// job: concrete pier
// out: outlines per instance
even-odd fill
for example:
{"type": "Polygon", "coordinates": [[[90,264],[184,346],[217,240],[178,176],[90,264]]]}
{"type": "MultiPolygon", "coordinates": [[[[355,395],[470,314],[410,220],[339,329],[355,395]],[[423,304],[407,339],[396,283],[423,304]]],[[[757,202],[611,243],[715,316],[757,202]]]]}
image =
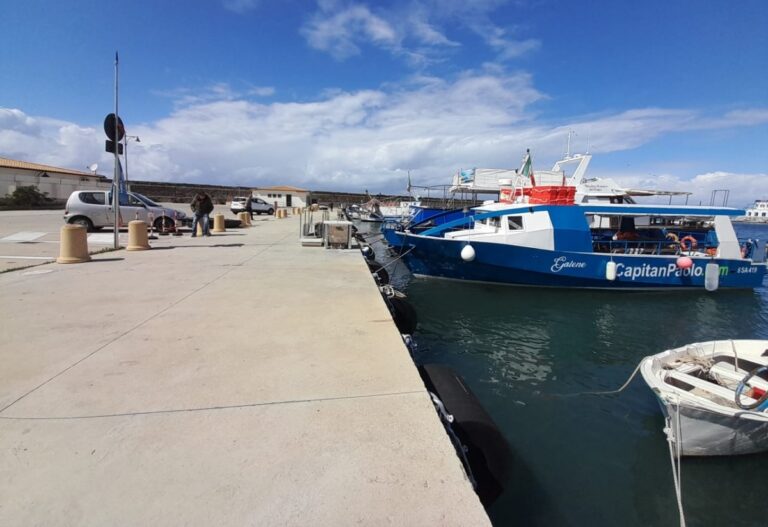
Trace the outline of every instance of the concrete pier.
{"type": "Polygon", "coordinates": [[[50,264],[0,275],[0,525],[314,525],[445,525],[468,526],[490,524],[437,417],[423,385],[359,252],[303,247],[298,243],[298,218],[255,220],[253,228],[233,230],[207,238],[168,238],[147,251],[94,254],[92,262],[75,265],[50,264]]]}

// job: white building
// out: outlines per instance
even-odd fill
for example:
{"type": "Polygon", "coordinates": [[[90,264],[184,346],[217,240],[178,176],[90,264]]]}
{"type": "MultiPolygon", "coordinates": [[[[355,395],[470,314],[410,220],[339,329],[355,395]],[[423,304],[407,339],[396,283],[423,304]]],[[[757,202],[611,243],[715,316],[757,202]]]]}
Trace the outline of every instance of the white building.
{"type": "Polygon", "coordinates": [[[42,193],[46,193],[49,198],[60,200],[66,200],[74,190],[86,190],[109,189],[112,181],[91,172],[80,171],[21,161],[0,157],[0,197],[13,193],[20,186],[35,186],[42,193]]]}
{"type": "Polygon", "coordinates": [[[274,186],[270,187],[256,188],[252,189],[252,195],[262,199],[270,204],[276,204],[278,208],[285,207],[306,207],[309,193],[308,190],[290,186],[274,186]]]}

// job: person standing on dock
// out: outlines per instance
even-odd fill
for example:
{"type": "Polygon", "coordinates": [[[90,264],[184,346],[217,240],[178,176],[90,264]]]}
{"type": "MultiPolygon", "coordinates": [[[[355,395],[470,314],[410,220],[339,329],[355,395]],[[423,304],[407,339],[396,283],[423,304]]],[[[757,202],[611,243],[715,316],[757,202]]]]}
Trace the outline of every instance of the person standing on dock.
{"type": "Polygon", "coordinates": [[[252,199],[253,199],[251,195],[248,195],[246,199],[245,208],[245,212],[249,214],[250,219],[253,219],[253,208],[252,199]]]}
{"type": "Polygon", "coordinates": [[[198,192],[193,199],[191,203],[191,207],[194,214],[194,218],[191,237],[196,237],[198,224],[200,224],[203,237],[204,236],[211,236],[209,228],[210,222],[209,215],[213,210],[213,204],[210,196],[203,192],[198,192]]]}

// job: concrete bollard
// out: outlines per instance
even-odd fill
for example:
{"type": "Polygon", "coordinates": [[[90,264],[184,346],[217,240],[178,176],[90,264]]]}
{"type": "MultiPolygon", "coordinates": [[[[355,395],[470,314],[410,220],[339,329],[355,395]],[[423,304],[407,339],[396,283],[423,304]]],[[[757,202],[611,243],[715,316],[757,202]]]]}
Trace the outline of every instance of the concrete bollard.
{"type": "Polygon", "coordinates": [[[247,227],[250,225],[249,224],[246,218],[247,218],[248,214],[247,212],[242,212],[238,213],[238,218],[240,221],[241,227],[247,227]]]}
{"type": "Polygon", "coordinates": [[[214,214],[214,225],[212,231],[218,233],[226,232],[225,225],[225,219],[223,214],[214,214]]]}
{"type": "Polygon", "coordinates": [[[202,221],[201,221],[197,223],[196,233],[196,236],[201,237],[203,234],[202,221]]]}
{"type": "Polygon", "coordinates": [[[88,253],[87,236],[87,231],[85,227],[80,225],[68,225],[61,226],[60,235],[60,254],[56,261],[61,264],[80,263],[86,262],[92,260],[88,253]]]}
{"type": "Polygon", "coordinates": [[[128,228],[129,240],[126,249],[128,251],[135,251],[152,249],[148,241],[147,225],[144,221],[138,220],[129,221],[128,228]]]}

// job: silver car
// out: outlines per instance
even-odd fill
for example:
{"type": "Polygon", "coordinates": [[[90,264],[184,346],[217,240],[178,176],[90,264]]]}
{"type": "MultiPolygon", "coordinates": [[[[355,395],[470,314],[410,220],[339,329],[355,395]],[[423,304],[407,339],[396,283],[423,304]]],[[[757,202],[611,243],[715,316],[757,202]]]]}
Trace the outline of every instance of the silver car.
{"type": "MultiPolygon", "coordinates": [[[[251,203],[253,212],[260,216],[263,212],[269,215],[274,215],[274,207],[262,199],[261,198],[251,197],[251,203]]],[[[230,208],[233,214],[237,215],[238,213],[246,211],[246,203],[247,197],[233,197],[230,208]]]]}
{"type": "MultiPolygon", "coordinates": [[[[111,192],[101,190],[87,191],[82,190],[73,192],[68,199],[65,209],[64,219],[66,223],[84,225],[89,232],[114,225],[114,210],[110,200],[111,192]]],[[[124,225],[133,220],[138,219],[148,223],[152,222],[157,230],[165,230],[173,228],[176,219],[183,224],[189,222],[184,212],[161,206],[145,196],[134,192],[130,192],[122,197],[119,209],[121,221],[124,225]]]]}

